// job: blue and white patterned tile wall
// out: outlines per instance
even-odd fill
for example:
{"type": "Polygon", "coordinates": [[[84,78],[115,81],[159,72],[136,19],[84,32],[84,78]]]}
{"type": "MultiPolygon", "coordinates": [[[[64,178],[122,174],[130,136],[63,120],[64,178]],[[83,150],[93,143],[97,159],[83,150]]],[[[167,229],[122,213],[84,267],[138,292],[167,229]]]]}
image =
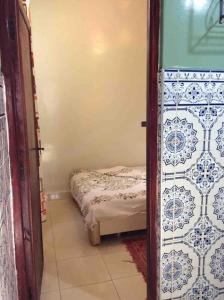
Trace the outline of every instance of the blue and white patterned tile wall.
{"type": "Polygon", "coordinates": [[[162,136],[161,187],[161,240],[160,299],[175,299],[192,300],[201,299],[205,300],[224,299],[224,71],[166,70],[162,72],[161,94],[162,98],[163,123],[161,132],[162,136]]]}
{"type": "Polygon", "coordinates": [[[12,198],[11,185],[10,164],[8,146],[8,138],[7,133],[8,131],[7,122],[4,99],[3,78],[0,73],[0,300],[17,300],[17,288],[16,269],[15,260],[13,231],[12,212],[12,198]]]}

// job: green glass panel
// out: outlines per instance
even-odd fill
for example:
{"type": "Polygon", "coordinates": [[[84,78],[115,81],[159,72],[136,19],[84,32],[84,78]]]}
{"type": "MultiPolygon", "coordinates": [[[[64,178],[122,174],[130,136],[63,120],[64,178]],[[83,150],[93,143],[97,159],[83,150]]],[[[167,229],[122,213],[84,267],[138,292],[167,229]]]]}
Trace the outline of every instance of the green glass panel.
{"type": "Polygon", "coordinates": [[[161,51],[160,58],[160,66],[164,68],[197,68],[224,69],[224,24],[219,24],[220,10],[220,0],[162,0],[161,33],[161,42],[160,47],[161,51]]]}

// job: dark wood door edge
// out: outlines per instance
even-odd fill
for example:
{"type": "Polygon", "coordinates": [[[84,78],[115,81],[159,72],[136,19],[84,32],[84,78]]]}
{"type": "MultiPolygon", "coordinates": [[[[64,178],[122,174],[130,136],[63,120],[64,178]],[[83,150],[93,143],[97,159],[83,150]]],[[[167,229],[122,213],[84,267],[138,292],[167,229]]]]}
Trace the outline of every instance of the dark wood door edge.
{"type": "Polygon", "coordinates": [[[157,236],[158,232],[157,224],[158,224],[157,216],[158,202],[157,196],[158,160],[157,154],[158,140],[157,136],[158,124],[158,86],[157,82],[159,59],[159,39],[160,17],[160,0],[148,0],[148,53],[147,57],[148,61],[147,66],[147,227],[148,233],[147,237],[148,255],[148,274],[147,291],[148,299],[153,300],[158,300],[158,280],[159,272],[157,264],[158,260],[158,240],[157,236]]]}
{"type": "Polygon", "coordinates": [[[1,63],[2,72],[4,76],[6,89],[7,109],[7,115],[9,127],[9,152],[11,164],[11,170],[13,201],[14,236],[15,238],[15,253],[17,273],[18,299],[21,300],[28,299],[28,288],[26,272],[25,254],[24,247],[23,231],[22,208],[22,203],[20,187],[20,171],[18,142],[18,127],[16,117],[15,103],[17,100],[15,91],[16,89],[14,79],[14,72],[12,64],[13,50],[11,46],[13,30],[11,22],[12,22],[13,14],[10,8],[9,1],[2,1],[0,3],[0,41],[1,63]]]}
{"type": "MultiPolygon", "coordinates": [[[[0,44],[2,67],[2,71],[5,78],[7,98],[7,112],[9,123],[9,145],[12,176],[13,199],[14,213],[13,211],[14,222],[15,248],[17,274],[18,292],[19,300],[26,300],[30,299],[30,292],[32,289],[32,299],[37,300],[40,295],[40,279],[37,287],[37,279],[32,268],[35,264],[35,257],[29,253],[34,253],[33,248],[34,243],[32,239],[27,239],[23,232],[29,233],[33,228],[31,216],[31,209],[29,201],[27,201],[31,194],[30,187],[29,160],[29,154],[27,140],[27,124],[25,106],[22,69],[20,59],[19,25],[18,19],[20,13],[27,26],[27,20],[20,5],[19,0],[8,0],[6,1],[0,0],[0,44]]],[[[28,27],[29,34],[30,36],[30,27],[28,27]]]]}

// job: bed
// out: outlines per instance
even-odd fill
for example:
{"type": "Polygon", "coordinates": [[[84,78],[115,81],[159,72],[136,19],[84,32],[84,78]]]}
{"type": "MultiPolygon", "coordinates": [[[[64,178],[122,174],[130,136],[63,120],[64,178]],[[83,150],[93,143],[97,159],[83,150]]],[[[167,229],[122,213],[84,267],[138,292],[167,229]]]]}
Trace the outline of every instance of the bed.
{"type": "Polygon", "coordinates": [[[100,244],[101,236],[116,233],[146,229],[146,167],[130,167],[118,166],[109,169],[91,170],[74,170],[70,182],[71,194],[79,206],[89,232],[89,237],[92,244],[95,245],[100,244]]]}

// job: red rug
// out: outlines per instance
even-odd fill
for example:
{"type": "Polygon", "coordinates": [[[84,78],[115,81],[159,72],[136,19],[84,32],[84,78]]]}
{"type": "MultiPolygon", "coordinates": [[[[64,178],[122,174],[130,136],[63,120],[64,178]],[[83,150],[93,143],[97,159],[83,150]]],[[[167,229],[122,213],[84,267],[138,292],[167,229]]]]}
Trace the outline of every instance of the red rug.
{"type": "Polygon", "coordinates": [[[147,282],[147,251],[146,238],[144,237],[140,238],[138,238],[126,240],[124,240],[124,242],[136,265],[139,272],[141,272],[146,282],[147,282]]]}

